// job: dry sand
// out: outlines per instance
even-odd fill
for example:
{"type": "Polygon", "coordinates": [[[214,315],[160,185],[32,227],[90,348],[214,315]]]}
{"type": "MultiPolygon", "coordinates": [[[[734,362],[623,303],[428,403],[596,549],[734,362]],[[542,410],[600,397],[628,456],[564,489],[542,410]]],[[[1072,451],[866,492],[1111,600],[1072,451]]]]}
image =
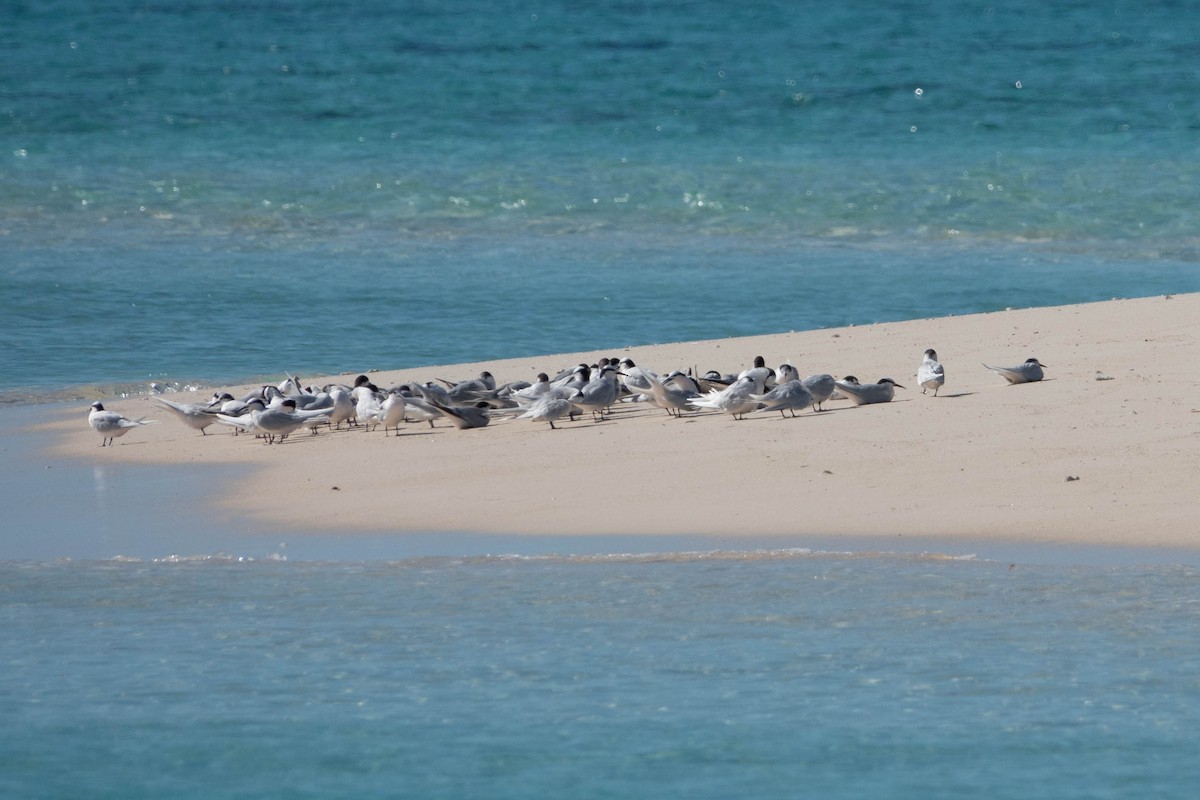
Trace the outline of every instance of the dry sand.
{"type": "MultiPolygon", "coordinates": [[[[772,367],[788,360],[803,373],[855,374],[865,382],[887,375],[906,386],[890,404],[855,407],[841,400],[791,419],[764,412],[740,421],[713,411],[676,418],[642,404],[622,407],[606,421],[561,422],[558,430],[525,420],[499,419],[484,429],[460,431],[445,424],[408,423],[397,437],[361,430],[296,434],[274,447],[212,427],[216,435],[200,436],[144,397],[106,404],[126,415],[160,419],[104,448],[85,422],[86,407],[52,425],[61,432],[57,451],[83,460],[173,464],[251,465],[248,476],[215,502],[284,530],[443,531],[518,534],[714,534],[726,536],[912,536],[968,542],[973,539],[1184,547],[1200,546],[1197,491],[1200,482],[1200,397],[1196,396],[1200,293],[722,340],[371,373],[381,387],[408,380],[467,379],[488,368],[500,382],[522,380],[605,355],[627,356],[659,373],[686,367],[737,372],[761,354],[772,367]],[[913,377],[926,347],[937,349],[948,375],[939,397],[922,394],[913,377]],[[1012,386],[980,364],[1017,365],[1032,355],[1048,365],[1046,381],[1012,386]]],[[[208,400],[210,392],[168,397],[186,401],[208,400]]]]}

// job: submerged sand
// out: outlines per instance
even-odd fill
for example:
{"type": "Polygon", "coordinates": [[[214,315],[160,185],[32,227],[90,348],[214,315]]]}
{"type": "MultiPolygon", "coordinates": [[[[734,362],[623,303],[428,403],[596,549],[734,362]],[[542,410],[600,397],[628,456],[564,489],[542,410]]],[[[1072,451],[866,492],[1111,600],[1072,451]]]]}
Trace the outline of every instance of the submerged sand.
{"type": "MultiPolygon", "coordinates": [[[[645,404],[620,406],[607,421],[560,422],[557,430],[527,420],[497,419],[484,429],[460,431],[443,423],[408,422],[396,437],[361,429],[297,434],[272,447],[221,428],[201,437],[144,397],[106,404],[127,416],[160,419],[102,449],[81,408],[52,427],[61,432],[58,452],[93,461],[251,466],[216,503],[278,529],[409,533],[443,531],[507,534],[711,534],[726,536],[915,536],[968,542],[977,539],[1186,547],[1200,546],[1196,491],[1200,469],[1200,400],[1196,396],[1200,293],[711,341],[703,341],[371,373],[376,384],[470,378],[487,368],[503,383],[616,354],[662,374],[677,368],[737,372],[761,354],[771,366],[790,361],[802,373],[855,374],[865,382],[887,375],[905,386],[892,403],[858,407],[837,400],[793,418],[765,412],[740,420],[714,411],[674,418],[645,404]],[[948,375],[940,396],[922,395],[913,375],[927,346],[937,350],[948,375]],[[981,364],[1013,365],[1033,356],[1048,365],[1043,382],[1011,386],[981,364]]],[[[211,390],[167,398],[192,402],[209,399],[211,390]]]]}

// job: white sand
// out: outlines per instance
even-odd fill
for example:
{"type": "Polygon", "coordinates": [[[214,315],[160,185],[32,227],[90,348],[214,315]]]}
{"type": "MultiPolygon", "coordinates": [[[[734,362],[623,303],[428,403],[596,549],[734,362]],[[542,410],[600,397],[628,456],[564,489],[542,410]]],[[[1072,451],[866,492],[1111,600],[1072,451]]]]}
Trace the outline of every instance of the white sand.
{"type": "MultiPolygon", "coordinates": [[[[447,531],[516,534],[689,534],[876,537],[897,534],[968,541],[974,538],[1123,545],[1200,546],[1196,491],[1200,483],[1200,407],[1196,373],[1200,327],[1200,295],[1193,294],[745,338],[373,373],[380,386],[411,380],[466,379],[487,368],[501,381],[522,380],[605,355],[627,356],[658,373],[687,367],[737,372],[761,354],[772,367],[789,360],[802,373],[856,374],[864,382],[888,375],[907,387],[889,404],[855,407],[841,400],[795,418],[760,413],[742,421],[711,411],[676,419],[644,405],[621,408],[606,422],[594,423],[589,415],[551,431],[544,423],[504,419],[476,431],[409,422],[397,437],[362,430],[297,434],[272,447],[211,427],[216,435],[200,436],[144,398],[106,404],[126,415],[158,417],[159,424],[135,430],[107,449],[86,423],[86,408],[57,424],[61,453],[98,462],[249,464],[257,468],[221,501],[234,511],[302,530],[447,531]],[[948,376],[940,397],[923,396],[913,377],[926,347],[937,349],[948,376]],[[980,364],[1017,365],[1032,355],[1048,365],[1046,381],[1012,386],[980,364]]],[[[207,400],[210,393],[169,399],[207,400]]]]}

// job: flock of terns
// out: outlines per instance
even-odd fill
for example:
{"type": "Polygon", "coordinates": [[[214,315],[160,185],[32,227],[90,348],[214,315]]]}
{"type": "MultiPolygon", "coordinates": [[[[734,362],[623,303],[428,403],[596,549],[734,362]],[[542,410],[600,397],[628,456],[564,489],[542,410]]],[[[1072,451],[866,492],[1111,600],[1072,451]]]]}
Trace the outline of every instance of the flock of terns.
{"type": "MultiPolygon", "coordinates": [[[[469,381],[409,383],[381,390],[362,374],[349,386],[339,384],[302,388],[298,378],[290,377],[277,386],[267,385],[239,399],[228,393],[215,393],[209,403],[181,404],[157,397],[152,399],[187,426],[203,433],[214,424],[232,427],[235,433],[252,433],[268,444],[281,442],[297,430],[360,426],[372,431],[382,425],[385,435],[407,422],[445,420],[459,429],[482,428],[495,418],[508,417],[548,423],[553,430],[557,421],[589,414],[599,421],[618,403],[639,402],[655,405],[675,417],[691,411],[716,410],[742,420],[746,414],[778,411],[783,416],[810,408],[818,412],[829,399],[846,399],[856,405],[890,402],[901,385],[887,376],[867,385],[850,375],[836,381],[830,373],[802,377],[790,363],[770,369],[760,355],[752,366],[736,374],[711,371],[700,377],[677,370],[663,377],[626,359],[609,358],[592,365],[578,364],[552,377],[542,372],[534,382],[520,381],[499,385],[488,371],[469,381]]],[[[127,418],[98,402],[92,403],[88,421],[106,446],[133,429],[157,420],[127,418]]],[[[927,349],[916,375],[923,393],[937,394],[945,382],[945,372],[934,349],[927,349]]],[[[1002,375],[1010,384],[1041,381],[1044,366],[1034,357],[1015,367],[985,367],[1002,375]]]]}

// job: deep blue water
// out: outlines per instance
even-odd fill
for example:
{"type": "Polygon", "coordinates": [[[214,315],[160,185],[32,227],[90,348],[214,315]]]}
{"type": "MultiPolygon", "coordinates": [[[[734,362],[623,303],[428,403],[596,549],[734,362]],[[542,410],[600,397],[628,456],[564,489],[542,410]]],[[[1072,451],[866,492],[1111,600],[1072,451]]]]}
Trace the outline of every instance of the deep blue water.
{"type": "Polygon", "coordinates": [[[394,368],[1199,290],[1197,230],[1200,81],[1187,4],[879,2],[845,4],[581,3],[166,3],[62,1],[6,4],[0,15],[6,69],[0,72],[0,391],[7,400],[30,399],[29,388],[75,397],[141,388],[148,382],[226,382],[266,374],[394,368]]]}

